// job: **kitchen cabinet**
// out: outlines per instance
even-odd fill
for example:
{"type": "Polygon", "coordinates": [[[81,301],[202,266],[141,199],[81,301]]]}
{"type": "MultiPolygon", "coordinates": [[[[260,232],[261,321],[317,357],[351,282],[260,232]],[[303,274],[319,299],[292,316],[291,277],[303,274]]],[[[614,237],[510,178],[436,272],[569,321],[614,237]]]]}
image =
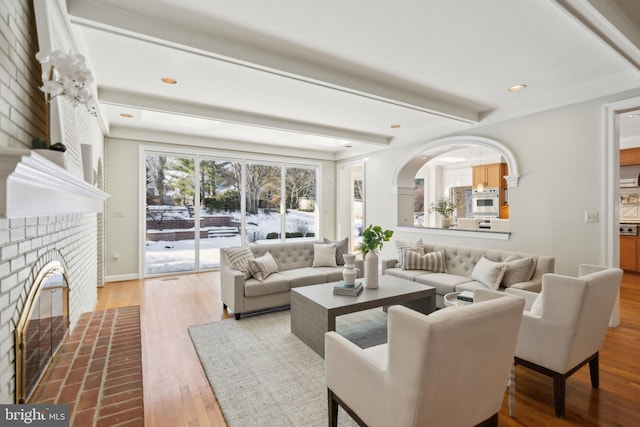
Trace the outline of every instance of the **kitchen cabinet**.
{"type": "Polygon", "coordinates": [[[638,240],[637,236],[620,235],[620,268],[629,271],[638,271],[638,240]]]}
{"type": "Polygon", "coordinates": [[[475,189],[480,183],[486,187],[497,187],[501,188],[505,186],[503,182],[503,176],[507,174],[505,172],[507,165],[504,163],[496,163],[490,164],[472,166],[472,184],[475,189]]]}
{"type": "Polygon", "coordinates": [[[634,148],[620,149],[620,166],[636,165],[640,165],[640,147],[636,147],[634,148]]]}

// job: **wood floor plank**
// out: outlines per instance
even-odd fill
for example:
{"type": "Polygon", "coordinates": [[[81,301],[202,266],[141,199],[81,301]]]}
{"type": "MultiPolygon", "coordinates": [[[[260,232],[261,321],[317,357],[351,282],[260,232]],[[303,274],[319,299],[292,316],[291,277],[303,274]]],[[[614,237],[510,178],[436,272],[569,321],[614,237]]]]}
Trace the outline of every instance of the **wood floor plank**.
{"type": "MultiPolygon", "coordinates": [[[[229,315],[222,309],[218,271],[198,274],[179,275],[177,280],[149,279],[145,280],[109,283],[99,290],[98,308],[102,309],[141,304],[143,377],[145,422],[146,427],[164,427],[168,425],[207,426],[226,426],[222,413],[204,373],[187,331],[188,326],[229,319],[229,315]]],[[[566,414],[562,420],[555,417],[553,407],[553,389],[551,379],[520,366],[516,366],[516,418],[509,417],[506,395],[500,413],[500,426],[625,426],[640,425],[640,367],[638,361],[640,350],[640,273],[625,273],[621,289],[621,327],[609,328],[600,357],[600,389],[592,389],[587,365],[576,373],[567,381],[566,414]]]]}

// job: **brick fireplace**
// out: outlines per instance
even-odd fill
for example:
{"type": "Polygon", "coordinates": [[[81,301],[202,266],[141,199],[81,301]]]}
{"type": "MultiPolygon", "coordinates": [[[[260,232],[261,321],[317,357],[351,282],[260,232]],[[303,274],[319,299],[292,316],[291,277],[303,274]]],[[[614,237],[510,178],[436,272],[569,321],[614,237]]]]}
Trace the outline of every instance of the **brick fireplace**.
{"type": "Polygon", "coordinates": [[[64,259],[59,251],[54,250],[46,253],[36,261],[32,269],[32,273],[28,281],[30,290],[23,305],[21,313],[16,326],[15,336],[16,366],[16,403],[28,403],[31,396],[46,370],[61,346],[68,337],[69,329],[69,313],[68,306],[69,298],[67,272],[64,259]]]}
{"type": "Polygon", "coordinates": [[[99,218],[102,214],[106,194],[72,175],[29,150],[1,149],[0,154],[0,318],[0,403],[13,403],[17,401],[17,372],[15,334],[23,311],[27,308],[40,268],[52,261],[58,261],[65,266],[68,292],[68,318],[71,331],[82,314],[93,310],[97,299],[99,257],[98,253],[99,233],[99,218]]]}

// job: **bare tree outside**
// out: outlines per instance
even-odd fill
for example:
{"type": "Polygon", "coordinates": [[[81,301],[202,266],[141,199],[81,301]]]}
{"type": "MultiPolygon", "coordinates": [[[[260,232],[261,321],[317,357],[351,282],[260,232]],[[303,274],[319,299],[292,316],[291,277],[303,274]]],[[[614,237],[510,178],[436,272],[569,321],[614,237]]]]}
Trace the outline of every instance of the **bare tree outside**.
{"type": "Polygon", "coordinates": [[[274,207],[279,205],[280,194],[280,181],[281,167],[272,165],[254,164],[246,164],[246,213],[255,214],[259,213],[259,208],[263,207],[270,212],[274,207]]]}
{"type": "Polygon", "coordinates": [[[285,175],[286,183],[286,207],[289,209],[296,209],[313,210],[315,205],[316,189],[316,170],[307,168],[288,168],[285,175]],[[301,201],[305,201],[312,206],[301,206],[301,201]]]}

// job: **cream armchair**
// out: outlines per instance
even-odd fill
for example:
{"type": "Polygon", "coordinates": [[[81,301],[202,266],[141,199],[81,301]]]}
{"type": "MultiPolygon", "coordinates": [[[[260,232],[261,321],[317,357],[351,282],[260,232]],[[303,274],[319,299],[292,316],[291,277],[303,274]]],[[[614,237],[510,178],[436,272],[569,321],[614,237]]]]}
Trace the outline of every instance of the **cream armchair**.
{"type": "Polygon", "coordinates": [[[515,344],[524,306],[524,300],[520,298],[499,298],[465,306],[442,309],[427,316],[402,306],[392,306],[388,312],[388,343],[363,350],[336,333],[331,331],[325,335],[325,358],[329,405],[329,426],[337,426],[338,405],[342,406],[357,422],[371,426],[470,426],[485,422],[496,425],[514,355],[515,344]]]}
{"type": "Polygon", "coordinates": [[[558,274],[544,274],[542,280],[542,289],[540,294],[509,288],[505,292],[522,296],[526,299],[525,310],[519,334],[515,355],[515,363],[552,377],[554,382],[554,399],[555,413],[559,418],[564,418],[565,386],[567,378],[588,362],[590,369],[591,382],[594,389],[599,386],[598,352],[603,343],[612,309],[617,296],[623,272],[617,268],[609,268],[585,264],[579,266],[578,277],[571,277],[558,274]]]}

